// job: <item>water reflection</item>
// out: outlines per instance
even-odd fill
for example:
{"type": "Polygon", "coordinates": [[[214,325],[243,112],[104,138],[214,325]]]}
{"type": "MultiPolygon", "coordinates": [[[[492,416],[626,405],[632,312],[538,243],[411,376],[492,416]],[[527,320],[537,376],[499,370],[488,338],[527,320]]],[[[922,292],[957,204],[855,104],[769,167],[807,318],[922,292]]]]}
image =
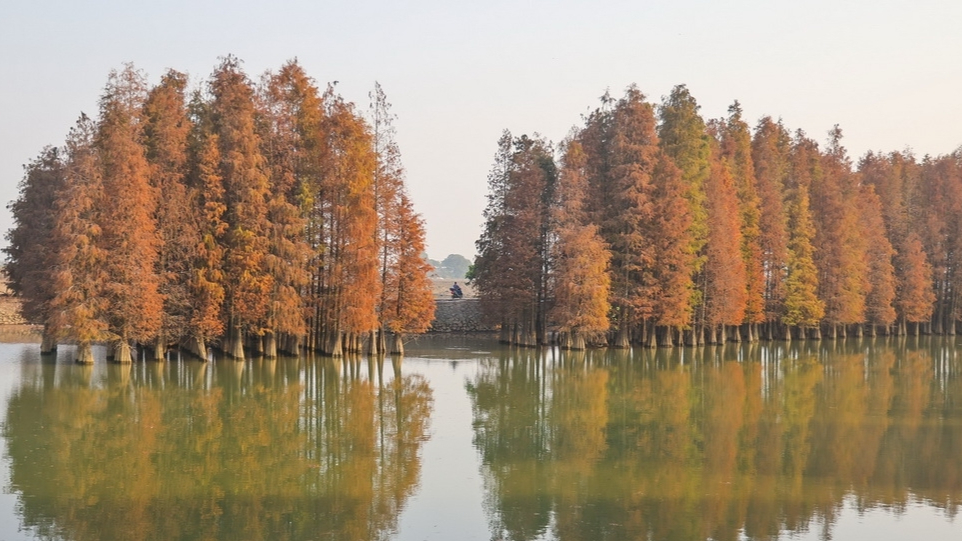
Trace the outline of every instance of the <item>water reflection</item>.
{"type": "Polygon", "coordinates": [[[18,495],[22,525],[44,538],[80,540],[127,539],[387,539],[396,528],[398,514],[417,487],[420,471],[419,453],[427,433],[433,391],[420,375],[401,375],[399,364],[353,359],[342,361],[322,359],[200,363],[190,362],[79,365],[39,360],[29,350],[22,361],[21,380],[9,398],[4,428],[10,472],[9,490],[18,495]]]}
{"type": "Polygon", "coordinates": [[[466,385],[473,405],[474,442],[481,456],[492,539],[620,540],[625,539],[774,539],[785,533],[817,529],[827,539],[842,507],[853,503],[858,510],[885,508],[896,514],[921,501],[954,518],[962,495],[962,369],[953,338],[896,342],[880,338],[831,343],[754,344],[719,348],[572,353],[519,351],[494,354],[466,385]]]}

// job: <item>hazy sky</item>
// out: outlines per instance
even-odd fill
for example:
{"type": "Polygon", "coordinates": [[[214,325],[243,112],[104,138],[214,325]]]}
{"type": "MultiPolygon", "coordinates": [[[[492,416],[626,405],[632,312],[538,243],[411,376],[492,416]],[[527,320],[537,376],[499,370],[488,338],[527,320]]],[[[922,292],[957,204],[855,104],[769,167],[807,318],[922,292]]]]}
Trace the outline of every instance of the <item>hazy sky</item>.
{"type": "MultiPolygon", "coordinates": [[[[832,126],[840,123],[853,160],[870,150],[912,150],[918,155],[952,153],[962,142],[962,1],[806,1],[756,0],[590,1],[275,1],[270,2],[182,0],[151,2],[88,0],[0,0],[0,201],[15,199],[23,168],[47,144],[60,144],[81,111],[94,115],[108,72],[129,61],[145,71],[153,85],[168,67],[189,73],[195,85],[207,78],[222,55],[238,55],[252,80],[295,56],[322,88],[336,79],[340,93],[366,112],[369,91],[378,80],[392,102],[409,191],[428,228],[428,254],[438,260],[453,252],[472,258],[485,202],[486,178],[500,133],[506,128],[516,135],[537,132],[557,143],[594,107],[607,88],[617,97],[633,82],[656,104],[675,84],[687,84],[706,118],[723,116],[736,98],[751,125],[764,114],[782,118],[789,130],[802,129],[821,143],[832,126]]],[[[6,209],[0,210],[0,231],[12,225],[6,209]]]]}

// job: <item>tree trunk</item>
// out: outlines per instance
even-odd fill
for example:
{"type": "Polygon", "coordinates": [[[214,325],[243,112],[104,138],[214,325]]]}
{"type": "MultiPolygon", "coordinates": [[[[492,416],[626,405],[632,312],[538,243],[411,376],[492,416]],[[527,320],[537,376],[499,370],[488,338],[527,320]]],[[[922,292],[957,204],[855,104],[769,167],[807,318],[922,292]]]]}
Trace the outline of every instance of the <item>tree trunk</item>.
{"type": "Polygon", "coordinates": [[[502,344],[511,344],[511,328],[509,324],[503,319],[500,326],[499,337],[499,342],[502,344]]]}
{"type": "Polygon", "coordinates": [[[659,332],[656,333],[660,335],[660,339],[658,342],[658,347],[674,347],[672,332],[673,328],[671,327],[664,327],[659,329],[659,332]]]}
{"type": "Polygon", "coordinates": [[[338,331],[329,331],[327,334],[326,346],[325,347],[326,351],[324,353],[333,357],[343,357],[344,351],[341,345],[341,333],[338,331]]]}
{"type": "Polygon", "coordinates": [[[379,354],[383,355],[384,354],[389,353],[388,348],[387,331],[382,328],[377,331],[377,347],[379,354]]]}
{"type": "Polygon", "coordinates": [[[158,362],[165,362],[166,358],[167,346],[165,338],[161,335],[155,339],[154,347],[153,348],[154,360],[158,362]]]}
{"type": "Polygon", "coordinates": [[[404,355],[404,344],[403,335],[399,333],[393,333],[391,336],[392,340],[391,341],[390,354],[395,355],[404,355]]]}
{"type": "Polygon", "coordinates": [[[264,356],[268,358],[276,358],[278,354],[276,333],[268,331],[263,338],[263,345],[264,343],[263,352],[264,356]]]}
{"type": "Polygon", "coordinates": [[[694,347],[697,345],[696,342],[697,333],[694,327],[683,330],[683,339],[684,345],[690,347],[694,347]]]}
{"type": "Polygon", "coordinates": [[[715,345],[718,343],[717,330],[717,325],[707,325],[705,329],[706,337],[706,343],[710,345],[715,345]]]}
{"type": "Polygon", "coordinates": [[[40,351],[41,355],[55,354],[57,350],[57,342],[56,338],[48,325],[45,325],[42,332],[41,349],[40,351]]]}
{"type": "Polygon", "coordinates": [[[187,342],[186,348],[188,352],[197,357],[204,362],[208,362],[208,350],[206,344],[202,339],[195,337],[191,337],[187,342]]]}
{"type": "Polygon", "coordinates": [[[132,363],[131,348],[129,342],[125,339],[121,339],[113,344],[113,362],[124,364],[132,363]]]}
{"type": "Polygon", "coordinates": [[[92,345],[88,342],[82,342],[77,345],[77,357],[76,362],[80,364],[94,364],[94,358],[92,352],[92,345]]]}
{"type": "Polygon", "coordinates": [[[580,332],[575,331],[571,333],[570,345],[570,349],[575,350],[586,350],[586,342],[584,334],[580,332]]]}
{"type": "Polygon", "coordinates": [[[622,320],[611,344],[611,347],[619,349],[626,349],[630,348],[629,328],[626,321],[622,320]]]}
{"type": "Polygon", "coordinates": [[[225,353],[237,360],[243,361],[245,359],[243,339],[243,334],[241,328],[237,325],[232,325],[229,332],[227,347],[225,349],[225,353]]]}

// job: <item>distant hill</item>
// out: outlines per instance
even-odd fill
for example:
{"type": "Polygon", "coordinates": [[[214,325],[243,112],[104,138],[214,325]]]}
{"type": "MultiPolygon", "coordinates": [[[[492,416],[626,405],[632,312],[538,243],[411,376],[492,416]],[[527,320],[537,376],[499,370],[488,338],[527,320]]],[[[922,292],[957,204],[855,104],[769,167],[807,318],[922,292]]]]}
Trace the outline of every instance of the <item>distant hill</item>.
{"type": "Polygon", "coordinates": [[[450,254],[443,260],[439,262],[428,258],[428,262],[435,267],[434,276],[443,279],[452,279],[456,280],[464,278],[472,262],[460,254],[450,254]]]}

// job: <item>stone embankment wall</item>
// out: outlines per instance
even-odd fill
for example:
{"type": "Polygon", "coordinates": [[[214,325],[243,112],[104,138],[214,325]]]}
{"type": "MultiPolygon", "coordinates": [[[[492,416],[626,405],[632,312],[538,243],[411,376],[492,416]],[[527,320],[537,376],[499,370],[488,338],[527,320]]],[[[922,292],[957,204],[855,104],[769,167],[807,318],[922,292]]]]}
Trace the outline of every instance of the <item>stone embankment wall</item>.
{"type": "Polygon", "coordinates": [[[455,299],[436,299],[436,306],[435,319],[432,323],[430,332],[443,333],[486,332],[491,332],[495,330],[493,327],[484,323],[479,300],[475,298],[455,299]]]}

